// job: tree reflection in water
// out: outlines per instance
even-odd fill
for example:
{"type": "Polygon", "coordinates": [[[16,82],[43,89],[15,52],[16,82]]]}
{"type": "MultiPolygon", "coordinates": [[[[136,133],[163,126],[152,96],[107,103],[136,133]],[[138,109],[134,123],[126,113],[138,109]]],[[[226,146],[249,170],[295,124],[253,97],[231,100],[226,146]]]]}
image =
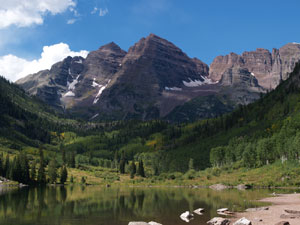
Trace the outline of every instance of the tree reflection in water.
{"type": "Polygon", "coordinates": [[[205,224],[211,217],[216,216],[216,209],[225,207],[235,211],[263,204],[261,203],[256,203],[250,200],[261,198],[272,192],[274,190],[256,190],[246,191],[228,190],[220,192],[207,189],[157,188],[107,188],[100,186],[52,186],[32,188],[24,188],[10,191],[0,195],[0,224],[4,224],[25,225],[29,224],[33,225],[48,224],[66,224],[75,225],[84,224],[89,225],[100,224],[127,225],[129,221],[149,221],[153,220],[161,223],[165,225],[170,224],[185,224],[178,216],[185,211],[191,211],[197,208],[205,208],[205,213],[201,216],[195,216],[195,219],[189,224],[205,224]]]}

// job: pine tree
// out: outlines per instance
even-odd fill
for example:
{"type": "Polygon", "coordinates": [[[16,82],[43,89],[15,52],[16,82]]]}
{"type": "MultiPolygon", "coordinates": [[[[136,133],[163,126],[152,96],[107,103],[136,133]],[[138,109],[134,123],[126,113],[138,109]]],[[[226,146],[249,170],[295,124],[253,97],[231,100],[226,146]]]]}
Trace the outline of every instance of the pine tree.
{"type": "Polygon", "coordinates": [[[34,160],[31,166],[30,177],[32,181],[35,181],[36,177],[36,161],[34,160]]]}
{"type": "Polygon", "coordinates": [[[60,179],[61,184],[64,184],[66,182],[68,175],[67,169],[66,166],[62,166],[61,170],[60,179]]]}
{"type": "Polygon", "coordinates": [[[9,170],[10,166],[9,153],[8,155],[7,153],[6,158],[3,171],[3,175],[7,178],[9,178],[10,172],[9,170]]]}
{"type": "Polygon", "coordinates": [[[136,166],[134,161],[132,161],[130,165],[130,178],[133,179],[135,174],[136,174],[136,166]]]}
{"type": "Polygon", "coordinates": [[[145,177],[144,166],[143,165],[143,161],[141,160],[139,161],[138,170],[138,175],[142,177],[145,177]]]}
{"type": "Polygon", "coordinates": [[[0,159],[0,176],[3,176],[3,155],[1,152],[0,159]]]}
{"type": "Polygon", "coordinates": [[[18,170],[18,173],[20,173],[20,176],[19,181],[25,184],[29,184],[30,182],[29,168],[29,164],[28,159],[25,153],[21,153],[19,156],[19,162],[18,162],[20,166],[21,171],[19,172],[18,170]]]}
{"type": "Polygon", "coordinates": [[[194,160],[191,158],[189,161],[189,166],[188,164],[189,170],[194,170],[194,160]]]}
{"type": "Polygon", "coordinates": [[[121,159],[119,167],[119,170],[121,174],[125,174],[125,160],[121,159]]]}
{"type": "Polygon", "coordinates": [[[72,154],[69,154],[68,160],[69,158],[68,163],[69,167],[74,168],[76,167],[75,156],[75,152],[70,153],[72,154]]]}
{"type": "Polygon", "coordinates": [[[83,176],[82,175],[81,182],[82,184],[86,184],[86,178],[83,176]]]}
{"type": "Polygon", "coordinates": [[[71,175],[70,182],[73,183],[74,183],[74,179],[73,175],[71,175]]]}
{"type": "Polygon", "coordinates": [[[60,144],[60,151],[62,154],[62,159],[64,166],[66,163],[66,154],[65,149],[63,144],[60,144]]]}
{"type": "Polygon", "coordinates": [[[42,184],[46,183],[45,169],[44,166],[45,162],[44,164],[44,157],[42,147],[39,148],[40,161],[40,165],[38,171],[37,181],[42,184]]]}
{"type": "Polygon", "coordinates": [[[56,162],[55,158],[51,160],[48,167],[48,174],[50,181],[50,183],[56,183],[57,177],[57,173],[56,162]]]}
{"type": "Polygon", "coordinates": [[[126,163],[125,158],[125,154],[123,150],[121,157],[120,164],[119,165],[119,169],[121,174],[125,174],[125,165],[126,163]]]}
{"type": "Polygon", "coordinates": [[[12,180],[16,180],[14,181],[18,180],[16,178],[17,164],[16,166],[17,162],[16,164],[16,158],[14,158],[12,162],[9,163],[8,172],[8,178],[12,180]]]}
{"type": "Polygon", "coordinates": [[[157,165],[155,165],[154,168],[154,174],[155,176],[159,176],[159,169],[157,165]]]}
{"type": "Polygon", "coordinates": [[[115,151],[114,159],[113,164],[114,164],[114,168],[118,168],[118,153],[119,152],[115,151]]]}

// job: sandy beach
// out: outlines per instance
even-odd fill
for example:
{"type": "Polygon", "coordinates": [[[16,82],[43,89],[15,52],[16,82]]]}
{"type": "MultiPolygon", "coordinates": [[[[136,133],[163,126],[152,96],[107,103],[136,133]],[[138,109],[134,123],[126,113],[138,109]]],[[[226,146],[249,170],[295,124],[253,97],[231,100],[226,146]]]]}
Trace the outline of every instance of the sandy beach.
{"type": "Polygon", "coordinates": [[[270,203],[269,210],[262,210],[249,212],[237,213],[234,220],[235,221],[243,217],[245,217],[251,221],[253,225],[274,225],[281,221],[288,221],[292,225],[300,225],[300,214],[291,214],[286,212],[285,210],[289,210],[300,211],[300,194],[284,194],[271,197],[265,198],[258,201],[270,203]],[[286,215],[287,217],[293,216],[297,218],[281,218],[282,215],[286,215]]]}

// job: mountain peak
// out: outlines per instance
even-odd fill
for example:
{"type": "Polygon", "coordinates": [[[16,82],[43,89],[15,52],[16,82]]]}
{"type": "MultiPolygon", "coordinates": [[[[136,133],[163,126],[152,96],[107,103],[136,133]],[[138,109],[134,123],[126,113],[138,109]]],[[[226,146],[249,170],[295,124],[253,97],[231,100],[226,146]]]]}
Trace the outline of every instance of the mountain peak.
{"type": "Polygon", "coordinates": [[[153,33],[151,33],[145,38],[148,39],[164,39],[162,38],[157,35],[153,33]]]}
{"type": "Polygon", "coordinates": [[[99,50],[102,51],[122,51],[122,50],[116,43],[112,42],[109,43],[100,47],[99,50]]]}

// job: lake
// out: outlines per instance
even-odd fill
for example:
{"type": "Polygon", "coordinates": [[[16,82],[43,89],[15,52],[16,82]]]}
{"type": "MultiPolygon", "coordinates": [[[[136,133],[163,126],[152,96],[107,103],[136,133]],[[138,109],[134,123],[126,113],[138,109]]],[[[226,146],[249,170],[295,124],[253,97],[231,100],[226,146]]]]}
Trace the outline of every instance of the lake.
{"type": "Polygon", "coordinates": [[[0,224],[27,225],[90,225],[126,225],[131,221],[155,221],[167,225],[182,225],[187,223],[180,219],[180,214],[188,210],[192,211],[198,208],[206,208],[203,216],[195,215],[194,219],[188,223],[192,225],[204,225],[208,220],[217,215],[216,210],[225,207],[233,211],[239,211],[248,208],[262,205],[262,203],[258,203],[252,200],[268,196],[274,190],[261,189],[263,190],[252,190],[242,191],[234,190],[216,191],[208,189],[172,188],[108,188],[100,186],[79,186],[53,187],[25,188],[7,191],[2,191],[0,197],[0,224]]]}

